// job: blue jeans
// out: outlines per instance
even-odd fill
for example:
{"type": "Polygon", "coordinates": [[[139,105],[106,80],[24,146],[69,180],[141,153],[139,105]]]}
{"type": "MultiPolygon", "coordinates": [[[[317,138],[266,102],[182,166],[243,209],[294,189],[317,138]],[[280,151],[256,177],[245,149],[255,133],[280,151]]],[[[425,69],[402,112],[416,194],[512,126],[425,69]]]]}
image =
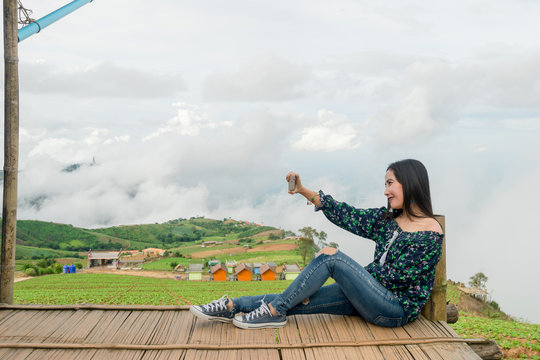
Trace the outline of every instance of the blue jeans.
{"type": "Polygon", "coordinates": [[[278,314],[292,315],[297,314],[310,314],[323,313],[341,315],[357,315],[374,324],[386,327],[394,327],[404,325],[407,321],[407,317],[396,297],[393,293],[385,288],[368,272],[360,265],[339,250],[335,255],[322,254],[313,259],[283,293],[241,297],[233,299],[233,312],[249,312],[258,308],[262,300],[272,305],[278,314]],[[322,286],[330,276],[335,280],[334,284],[322,286]]]}

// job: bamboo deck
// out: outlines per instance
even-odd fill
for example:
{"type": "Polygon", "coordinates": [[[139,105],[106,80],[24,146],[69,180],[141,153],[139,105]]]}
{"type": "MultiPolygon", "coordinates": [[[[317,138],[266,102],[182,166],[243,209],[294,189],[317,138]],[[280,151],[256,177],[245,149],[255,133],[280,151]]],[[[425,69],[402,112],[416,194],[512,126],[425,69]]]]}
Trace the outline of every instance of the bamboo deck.
{"type": "Polygon", "coordinates": [[[422,360],[441,359],[480,359],[462,339],[444,322],[431,322],[422,318],[403,327],[388,329],[372,325],[357,317],[326,315],[306,315],[289,317],[286,327],[279,329],[244,330],[236,328],[231,324],[204,321],[196,318],[185,307],[51,306],[5,306],[0,306],[0,359],[18,360],[27,359],[84,359],[147,360],[170,359],[325,359],[365,359],[369,360],[396,359],[418,359],[422,360]]]}

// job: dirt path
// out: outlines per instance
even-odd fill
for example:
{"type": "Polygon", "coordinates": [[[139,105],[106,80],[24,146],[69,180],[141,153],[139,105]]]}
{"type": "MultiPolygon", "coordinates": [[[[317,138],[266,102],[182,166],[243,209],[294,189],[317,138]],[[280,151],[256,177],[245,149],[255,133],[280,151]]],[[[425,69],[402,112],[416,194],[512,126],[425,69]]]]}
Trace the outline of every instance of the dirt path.
{"type": "Polygon", "coordinates": [[[14,281],[15,283],[18,282],[26,280],[33,278],[25,275],[18,275],[20,276],[15,275],[14,281]]]}

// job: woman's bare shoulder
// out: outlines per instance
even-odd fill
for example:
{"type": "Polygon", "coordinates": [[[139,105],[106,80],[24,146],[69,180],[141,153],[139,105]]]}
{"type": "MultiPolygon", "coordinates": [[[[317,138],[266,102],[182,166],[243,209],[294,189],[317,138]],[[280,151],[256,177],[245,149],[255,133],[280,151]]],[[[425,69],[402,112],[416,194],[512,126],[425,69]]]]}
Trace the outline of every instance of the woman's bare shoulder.
{"type": "Polygon", "coordinates": [[[443,235],[443,231],[441,226],[437,220],[432,218],[427,218],[423,219],[422,224],[423,231],[431,231],[436,232],[443,235]]]}

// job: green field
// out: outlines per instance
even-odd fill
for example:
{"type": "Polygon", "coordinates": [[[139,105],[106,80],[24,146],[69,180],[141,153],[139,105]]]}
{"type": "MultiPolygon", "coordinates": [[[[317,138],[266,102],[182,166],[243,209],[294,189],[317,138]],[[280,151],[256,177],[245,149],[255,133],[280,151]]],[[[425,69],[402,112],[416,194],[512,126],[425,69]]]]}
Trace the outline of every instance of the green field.
{"type": "MultiPolygon", "coordinates": [[[[283,263],[297,263],[301,264],[302,262],[301,256],[295,251],[268,251],[266,252],[254,252],[238,253],[233,256],[218,256],[212,257],[219,260],[224,264],[230,260],[236,260],[237,262],[252,263],[257,262],[261,263],[274,262],[280,267],[283,263]]],[[[150,262],[145,263],[141,266],[145,270],[157,270],[164,271],[171,270],[170,264],[174,262],[178,264],[182,264],[186,266],[190,263],[204,263],[204,259],[191,259],[175,257],[171,257],[169,258],[165,258],[150,262]]]]}
{"type": "Polygon", "coordinates": [[[16,259],[35,259],[51,257],[56,258],[66,257],[70,257],[74,256],[78,254],[77,252],[49,249],[40,248],[31,246],[17,245],[16,248],[16,259]]]}
{"type": "Polygon", "coordinates": [[[171,271],[171,263],[182,264],[187,267],[190,262],[195,263],[202,263],[204,259],[195,259],[193,260],[185,258],[175,257],[168,257],[170,258],[165,258],[150,262],[143,263],[142,267],[144,270],[163,271],[171,271]]]}
{"type": "Polygon", "coordinates": [[[14,289],[14,302],[18,304],[53,304],[57,305],[74,304],[94,304],[153,305],[184,305],[204,303],[218,298],[225,294],[232,297],[282,292],[292,281],[238,282],[192,282],[124,275],[75,273],[77,274],[63,274],[44,276],[16,283],[14,289]]]}

